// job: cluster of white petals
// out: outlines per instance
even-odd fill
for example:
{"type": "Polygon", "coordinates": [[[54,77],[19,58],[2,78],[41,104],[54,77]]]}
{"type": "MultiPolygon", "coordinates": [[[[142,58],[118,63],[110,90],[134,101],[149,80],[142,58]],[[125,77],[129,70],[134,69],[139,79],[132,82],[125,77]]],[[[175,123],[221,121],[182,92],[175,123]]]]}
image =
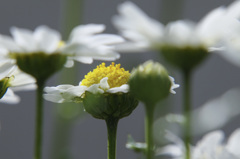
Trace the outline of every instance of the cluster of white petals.
{"type": "Polygon", "coordinates": [[[13,92],[17,91],[32,90],[36,88],[35,81],[35,79],[29,75],[25,73],[24,73],[17,68],[17,66],[15,66],[13,61],[5,60],[0,62],[0,81],[4,79],[5,78],[11,78],[8,83],[9,87],[4,95],[0,100],[0,102],[5,103],[11,104],[15,104],[19,102],[20,100],[20,98],[13,92]]]}
{"type": "MultiPolygon", "coordinates": [[[[236,129],[231,135],[226,142],[223,131],[218,130],[216,131],[211,132],[205,135],[201,140],[197,142],[196,146],[192,146],[191,149],[191,159],[240,159],[239,145],[240,139],[240,129],[236,129]]],[[[171,141],[175,143],[176,144],[169,145],[159,150],[158,155],[168,155],[172,157],[170,158],[177,159],[184,159],[185,157],[185,148],[184,144],[180,139],[169,132],[168,131],[167,138],[171,141]]]]}
{"type": "Polygon", "coordinates": [[[0,46],[4,49],[6,49],[8,53],[4,53],[0,54],[2,57],[6,58],[9,52],[16,53],[35,53],[42,52],[46,54],[59,53],[67,54],[69,57],[68,65],[70,62],[72,67],[72,59],[84,63],[92,63],[93,59],[100,60],[115,60],[120,57],[118,53],[114,50],[113,44],[120,43],[124,41],[121,37],[116,35],[110,34],[99,34],[105,30],[105,26],[101,24],[89,24],[87,25],[82,25],[75,27],[71,33],[69,40],[64,43],[61,38],[61,34],[57,31],[50,28],[46,26],[39,26],[33,31],[26,29],[18,28],[13,26],[10,30],[12,37],[3,35],[0,36],[0,46]]]}
{"type": "Polygon", "coordinates": [[[180,48],[185,47],[191,47],[195,48],[202,47],[208,49],[216,46],[220,43],[223,36],[226,37],[226,35],[229,37],[235,33],[236,29],[239,29],[239,23],[236,19],[232,17],[233,14],[237,15],[236,9],[230,13],[229,8],[221,7],[215,9],[209,13],[198,23],[186,20],[181,20],[175,21],[170,23],[165,26],[159,22],[153,19],[148,16],[139,8],[131,2],[127,1],[119,6],[118,10],[120,14],[113,17],[113,23],[120,32],[128,41],[128,42],[119,45],[119,50],[128,52],[131,51],[135,52],[138,51],[142,51],[150,49],[158,49],[162,46],[171,46],[180,48]]]}
{"type": "Polygon", "coordinates": [[[113,93],[120,93],[118,92],[126,93],[129,91],[129,87],[128,84],[124,84],[119,87],[115,87],[111,88],[110,87],[107,80],[108,80],[108,77],[105,77],[100,80],[100,83],[96,84],[94,84],[88,87],[86,86],[82,86],[80,81],[79,86],[67,85],[61,85],[54,87],[45,87],[44,91],[47,93],[42,96],[46,99],[46,100],[57,103],[70,102],[75,102],[75,100],[82,97],[82,96],[85,92],[86,91],[90,92],[94,94],[113,93]]]}

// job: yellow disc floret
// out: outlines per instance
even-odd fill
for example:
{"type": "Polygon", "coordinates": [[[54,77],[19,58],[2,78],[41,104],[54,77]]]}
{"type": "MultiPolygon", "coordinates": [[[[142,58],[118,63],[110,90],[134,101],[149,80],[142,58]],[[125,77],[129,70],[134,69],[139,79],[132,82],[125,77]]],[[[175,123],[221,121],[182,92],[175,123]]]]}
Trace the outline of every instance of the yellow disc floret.
{"type": "Polygon", "coordinates": [[[115,87],[119,87],[122,85],[127,83],[130,76],[130,75],[129,71],[125,71],[125,69],[124,68],[120,68],[121,65],[119,64],[115,64],[113,61],[112,64],[106,68],[105,63],[100,64],[97,68],[87,74],[83,80],[82,79],[81,85],[89,87],[91,85],[100,83],[100,80],[105,77],[108,77],[108,83],[110,87],[111,88],[115,87]]]}

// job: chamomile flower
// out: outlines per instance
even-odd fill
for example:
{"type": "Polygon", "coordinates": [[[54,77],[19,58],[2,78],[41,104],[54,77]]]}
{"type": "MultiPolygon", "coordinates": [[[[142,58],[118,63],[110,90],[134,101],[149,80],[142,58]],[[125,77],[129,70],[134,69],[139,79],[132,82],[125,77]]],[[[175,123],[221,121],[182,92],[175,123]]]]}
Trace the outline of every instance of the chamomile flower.
{"type": "Polygon", "coordinates": [[[87,74],[84,79],[80,82],[78,86],[66,85],[60,85],[56,87],[45,87],[45,91],[44,98],[49,101],[58,103],[69,102],[73,102],[78,103],[83,101],[86,111],[93,115],[94,117],[104,119],[106,118],[106,114],[114,116],[121,118],[130,114],[137,105],[137,100],[129,94],[129,87],[127,83],[130,76],[129,71],[125,71],[125,69],[120,67],[120,64],[116,64],[112,63],[111,65],[106,67],[105,63],[102,63],[95,69],[87,74]],[[106,106],[99,106],[104,105],[106,106]]]}
{"type": "Polygon", "coordinates": [[[21,100],[20,99],[14,92],[18,91],[31,90],[35,89],[36,87],[34,78],[22,72],[15,66],[13,61],[8,61],[1,61],[0,68],[0,102],[5,103],[11,104],[15,104],[19,102],[21,100]]]}
{"type": "Polygon", "coordinates": [[[147,50],[153,50],[161,52],[166,59],[173,64],[182,69],[190,69],[194,67],[204,59],[207,55],[210,48],[219,46],[223,36],[229,35],[235,33],[233,28],[238,28],[237,20],[233,18],[230,18],[229,14],[226,14],[227,8],[221,7],[215,9],[209,13],[198,23],[193,22],[188,20],[180,20],[171,22],[165,26],[159,22],[151,18],[147,15],[139,8],[131,2],[127,1],[119,6],[118,10],[120,14],[113,17],[113,23],[120,32],[128,41],[125,43],[118,45],[119,51],[126,52],[143,52],[147,50]]]}
{"type": "Polygon", "coordinates": [[[0,45],[9,52],[0,55],[5,58],[15,59],[17,64],[21,70],[37,78],[46,78],[63,67],[64,64],[69,67],[73,65],[73,60],[75,60],[84,63],[92,63],[93,59],[100,60],[115,60],[119,58],[119,54],[115,52],[112,44],[118,43],[123,41],[123,38],[116,35],[108,34],[98,34],[104,31],[105,27],[104,25],[92,24],[87,25],[81,25],[74,28],[72,32],[68,41],[62,41],[61,36],[59,32],[50,28],[46,26],[39,26],[33,31],[25,29],[14,27],[10,29],[12,36],[13,37],[1,35],[0,38],[0,45]]]}
{"type": "Polygon", "coordinates": [[[105,30],[105,26],[100,24],[89,24],[87,25],[81,25],[74,28],[71,33],[68,41],[64,42],[61,38],[61,34],[57,31],[43,25],[38,27],[33,31],[26,29],[18,28],[13,26],[10,30],[12,37],[1,35],[0,40],[2,46],[9,50],[10,53],[17,53],[22,54],[27,53],[29,54],[42,52],[48,54],[61,53],[66,55],[73,56],[70,58],[85,63],[91,63],[93,59],[110,60],[114,60],[119,58],[119,54],[116,53],[111,45],[117,43],[123,42],[123,39],[119,36],[111,34],[99,34],[105,30]]]}

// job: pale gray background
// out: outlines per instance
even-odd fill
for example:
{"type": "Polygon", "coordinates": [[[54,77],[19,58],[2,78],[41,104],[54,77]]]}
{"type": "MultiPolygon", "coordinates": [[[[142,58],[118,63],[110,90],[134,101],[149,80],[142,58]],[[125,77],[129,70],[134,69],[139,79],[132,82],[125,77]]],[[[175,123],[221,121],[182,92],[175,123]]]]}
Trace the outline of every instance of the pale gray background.
{"type": "MultiPolygon", "coordinates": [[[[1,125],[0,136],[0,159],[32,159],[34,131],[35,107],[35,91],[19,93],[22,98],[21,104],[14,105],[0,104],[0,121],[1,125]]],[[[62,9],[62,1],[58,0],[1,0],[0,5],[0,33],[5,34],[9,34],[9,27],[15,26],[33,29],[39,25],[45,24],[55,29],[60,30],[62,9]]],[[[204,103],[211,98],[219,96],[231,88],[239,87],[240,70],[217,55],[213,54],[195,71],[193,82],[193,105],[197,107],[204,103]]],[[[95,119],[88,115],[75,121],[72,135],[70,148],[74,159],[102,159],[107,158],[107,138],[106,129],[104,121],[95,119]]],[[[117,155],[119,159],[128,158],[137,158],[138,155],[125,148],[126,139],[128,134],[132,134],[137,141],[144,141],[144,115],[143,106],[139,105],[132,115],[119,121],[118,136],[118,144],[117,155]]],[[[122,0],[115,0],[111,1],[107,0],[86,0],[84,6],[84,14],[83,23],[102,23],[107,25],[107,32],[113,33],[117,33],[111,23],[111,18],[116,12],[117,5],[123,2],[122,0]]],[[[197,21],[209,11],[217,6],[230,4],[233,0],[186,0],[183,17],[192,20],[197,21]]],[[[49,159],[52,134],[55,123],[55,111],[58,105],[45,101],[44,136],[44,149],[43,153],[44,159],[49,159]]],[[[122,63],[122,66],[129,70],[141,63],[149,59],[153,59],[156,61],[161,61],[157,53],[153,52],[139,54],[123,54],[121,58],[117,63],[122,63]]],[[[134,0],[134,2],[144,10],[148,15],[157,19],[160,17],[161,0],[134,0]]],[[[95,62],[91,65],[78,64],[79,69],[76,81],[80,81],[86,73],[96,66],[100,62],[95,62]]],[[[174,102],[174,106],[173,111],[179,111],[181,104],[181,94],[182,88],[176,90],[177,94],[173,96],[174,102]]],[[[230,126],[223,127],[227,134],[233,131],[238,125],[240,119],[236,119],[230,126]]],[[[181,77],[178,71],[170,68],[170,74],[174,76],[177,83],[181,83],[181,77]]],[[[60,77],[56,75],[46,84],[50,86],[55,86],[62,83],[56,78],[60,77]]],[[[78,83],[71,83],[75,85],[78,83]]]]}

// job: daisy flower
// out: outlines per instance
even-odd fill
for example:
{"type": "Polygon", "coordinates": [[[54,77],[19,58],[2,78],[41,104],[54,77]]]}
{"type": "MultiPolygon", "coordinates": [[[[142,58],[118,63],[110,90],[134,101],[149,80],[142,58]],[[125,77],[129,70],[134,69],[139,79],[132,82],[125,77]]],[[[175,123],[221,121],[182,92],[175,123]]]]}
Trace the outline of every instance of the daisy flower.
{"type": "Polygon", "coordinates": [[[3,35],[0,36],[0,41],[2,46],[6,48],[11,53],[17,53],[22,54],[26,53],[30,54],[35,53],[39,53],[41,52],[47,54],[62,53],[71,57],[68,59],[73,59],[79,61],[83,63],[92,63],[93,59],[106,60],[115,60],[119,58],[119,54],[115,52],[112,44],[119,43],[123,42],[123,39],[119,36],[112,34],[99,34],[105,30],[105,26],[101,24],[89,24],[87,25],[80,25],[74,28],[71,33],[68,41],[64,42],[61,38],[61,36],[59,32],[48,27],[43,25],[38,27],[33,31],[26,29],[14,27],[13,26],[10,30],[12,37],[3,35]]]}
{"type": "Polygon", "coordinates": [[[129,78],[130,74],[129,72],[124,70],[124,68],[120,68],[120,64],[115,65],[113,62],[110,66],[106,67],[105,63],[100,64],[102,65],[97,66],[97,68],[85,75],[85,79],[84,79],[80,82],[78,86],[68,85],[60,85],[56,87],[45,87],[44,91],[45,89],[46,94],[44,94],[44,98],[47,100],[58,103],[69,102],[77,102],[75,103],[81,102],[84,97],[85,92],[87,91],[96,94],[101,93],[99,94],[110,93],[128,93],[129,91],[129,87],[127,83],[129,78]]]}
{"type": "Polygon", "coordinates": [[[154,50],[162,53],[166,60],[181,69],[191,69],[203,61],[207,57],[209,50],[214,50],[222,47],[222,38],[225,37],[234,35],[239,27],[238,21],[230,16],[234,13],[230,13],[226,7],[220,7],[215,9],[210,12],[198,23],[188,20],[180,20],[171,22],[166,25],[164,25],[158,21],[153,19],[146,14],[138,7],[133,3],[128,1],[118,6],[119,15],[113,16],[113,23],[127,42],[117,45],[117,50],[124,52],[143,52],[147,50],[154,50]]]}

